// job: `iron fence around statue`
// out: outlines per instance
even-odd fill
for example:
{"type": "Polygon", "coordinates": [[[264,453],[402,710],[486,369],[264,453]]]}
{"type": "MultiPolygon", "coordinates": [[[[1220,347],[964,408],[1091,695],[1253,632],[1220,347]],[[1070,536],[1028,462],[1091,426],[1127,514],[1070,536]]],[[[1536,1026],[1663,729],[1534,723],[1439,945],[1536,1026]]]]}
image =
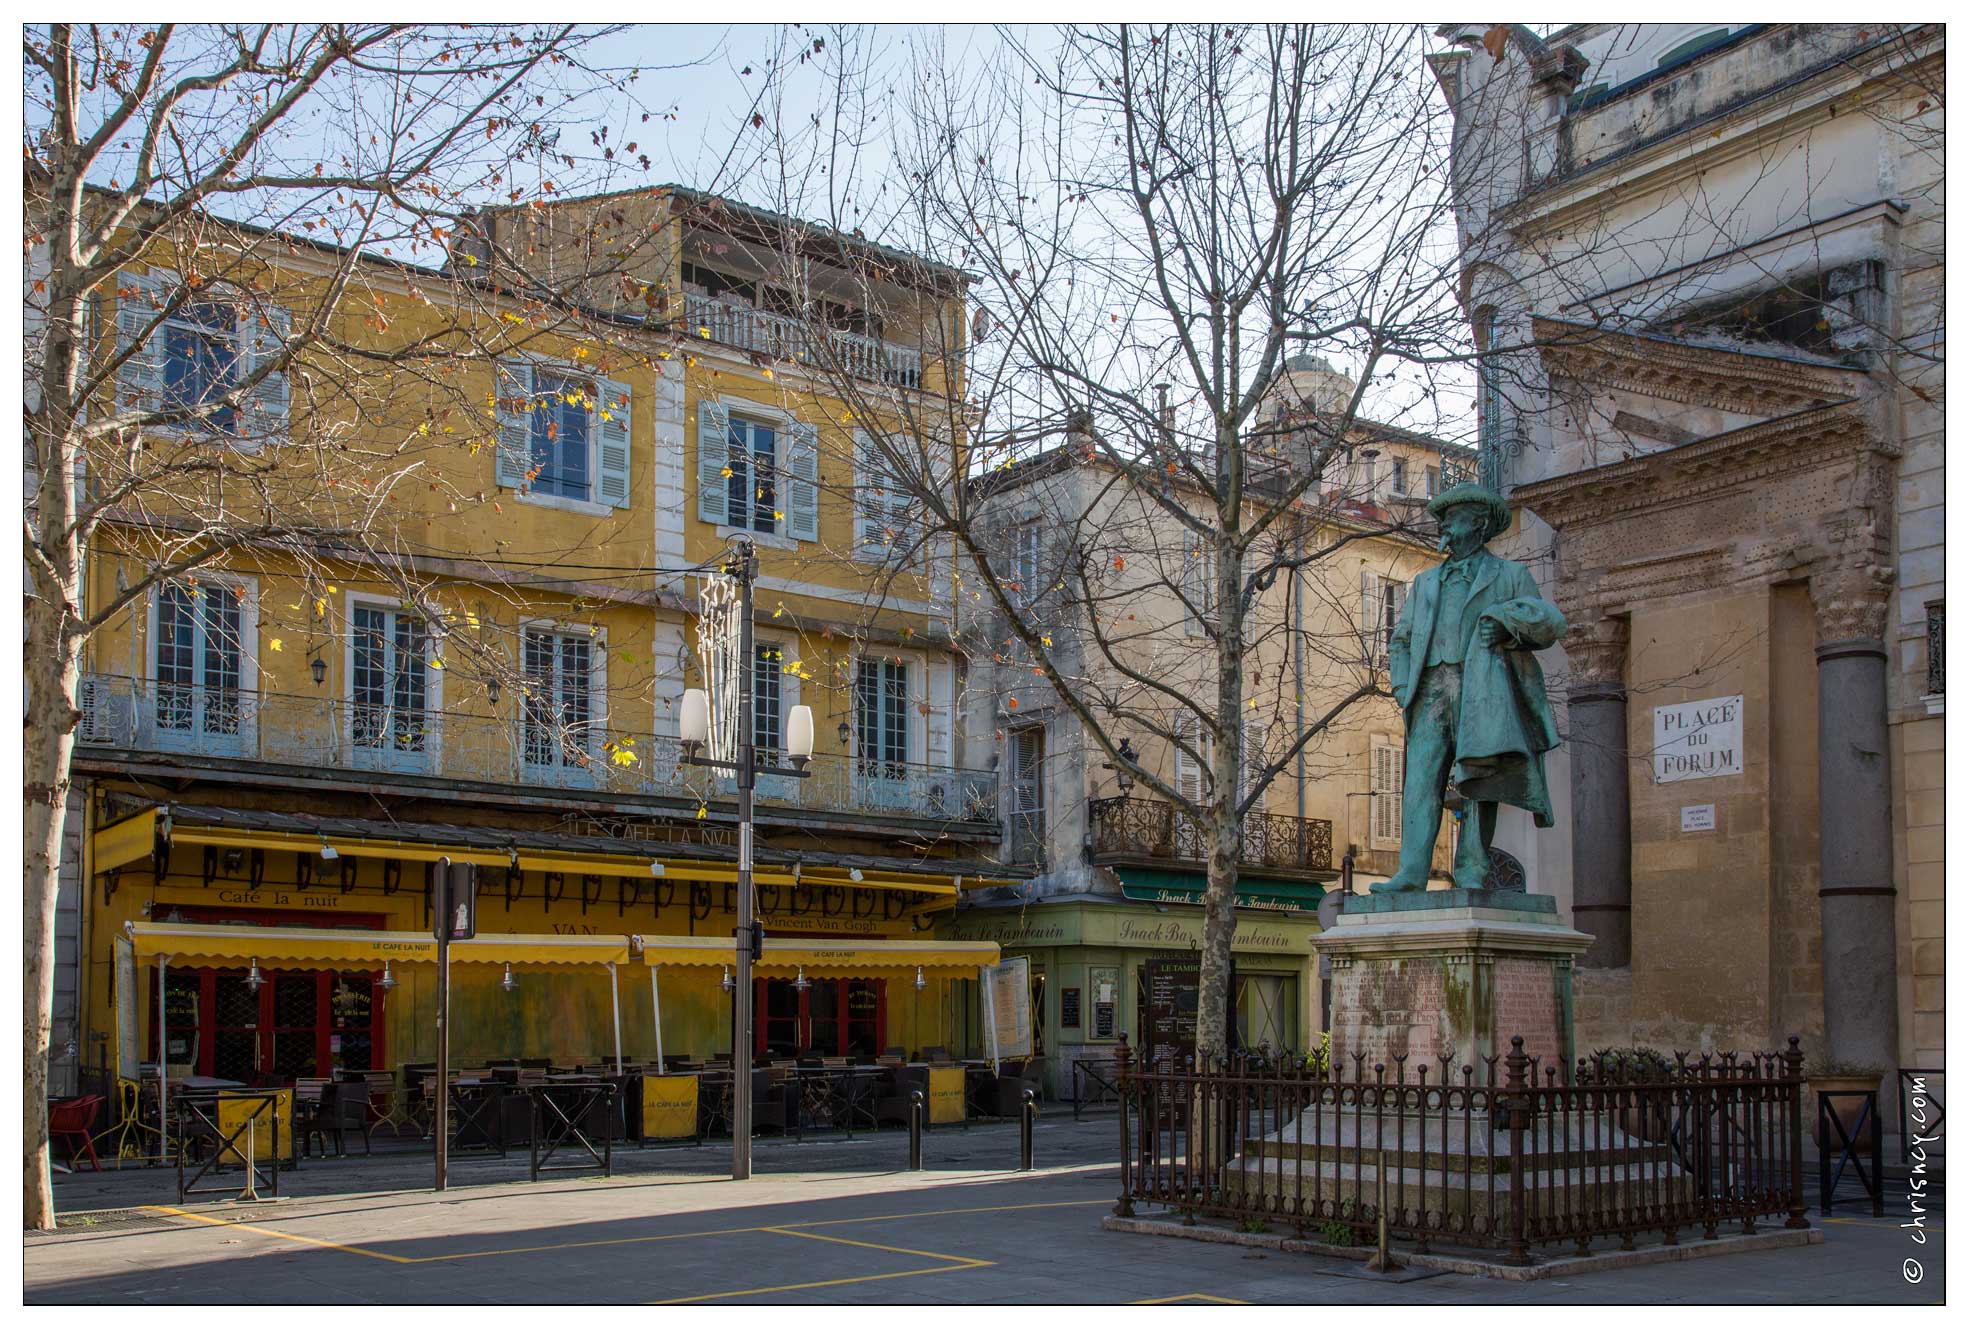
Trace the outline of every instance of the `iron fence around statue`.
{"type": "Polygon", "coordinates": [[[1804,1228],[1802,1055],[1794,1038],[1785,1052],[1678,1058],[1649,1066],[1591,1057],[1567,1066],[1542,1064],[1514,1037],[1510,1053],[1462,1066],[1447,1059],[1367,1065],[1358,1057],[1332,1075],[1287,1064],[1263,1066],[1238,1058],[1201,1067],[1142,1066],[1123,1044],[1118,1066],[1122,1192],[1115,1213],[1131,1217],[1138,1205],[1282,1228],[1346,1245],[1367,1244],[1385,1214],[1390,1236],[1426,1251],[1432,1244],[1495,1249],[1507,1263],[1530,1263],[1535,1247],[1567,1243],[1584,1254],[1596,1239],[1617,1239],[1624,1250],[1649,1232],[1674,1245],[1688,1234],[1754,1233],[1761,1219],[1804,1228]]]}

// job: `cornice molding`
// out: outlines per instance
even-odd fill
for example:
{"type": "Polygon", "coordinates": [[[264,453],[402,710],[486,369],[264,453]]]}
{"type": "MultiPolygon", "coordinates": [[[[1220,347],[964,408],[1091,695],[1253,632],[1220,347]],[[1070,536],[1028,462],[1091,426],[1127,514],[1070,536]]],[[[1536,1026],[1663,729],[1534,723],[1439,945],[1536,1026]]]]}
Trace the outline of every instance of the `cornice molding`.
{"type": "Polygon", "coordinates": [[[1596,524],[1640,510],[1705,499],[1725,490],[1765,483],[1774,478],[1836,464],[1854,464],[1870,455],[1894,455],[1876,438],[1861,404],[1850,400],[1749,426],[1628,460],[1514,487],[1511,498],[1557,529],[1596,524]]]}
{"type": "Polygon", "coordinates": [[[1551,378],[1571,380],[1585,386],[1617,389],[1690,405],[1713,406],[1743,414],[1778,416],[1859,398],[1870,380],[1865,370],[1622,331],[1553,318],[1534,317],[1533,336],[1546,372],[1551,378]]]}

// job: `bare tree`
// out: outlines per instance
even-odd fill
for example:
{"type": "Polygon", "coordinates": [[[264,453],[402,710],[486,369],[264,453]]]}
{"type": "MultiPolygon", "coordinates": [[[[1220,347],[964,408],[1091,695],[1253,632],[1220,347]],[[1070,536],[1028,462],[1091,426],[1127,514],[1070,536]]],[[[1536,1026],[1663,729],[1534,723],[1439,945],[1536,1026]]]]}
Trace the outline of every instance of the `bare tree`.
{"type": "Polygon", "coordinates": [[[807,327],[795,356],[851,406],[825,471],[857,503],[857,542],[889,547],[896,563],[948,577],[975,678],[1027,679],[1003,701],[1010,709],[1056,698],[1111,761],[1201,827],[1209,866],[1197,1052],[1223,1055],[1240,828],[1271,782],[1344,727],[1360,702],[1389,694],[1350,598],[1338,604],[1323,575],[1402,523],[1358,502],[1367,472],[1349,469],[1377,420],[1432,433],[1452,405],[1435,376],[1468,355],[1447,272],[1454,261],[1444,119],[1414,29],[1335,27],[1125,27],[999,34],[984,50],[925,43],[906,61],[852,48],[835,69],[841,88],[878,88],[895,124],[878,161],[822,114],[775,102],[759,131],[777,146],[773,206],[896,251],[856,255],[853,297],[811,288],[798,251],[788,246],[776,272],[807,327]],[[904,297],[895,280],[914,252],[963,272],[968,320],[904,297]],[[1047,556],[1036,562],[1009,554],[1002,494],[1050,466],[1056,477],[1031,488],[1047,556]],[[1349,390],[1307,395],[1285,364],[1295,350],[1347,367],[1349,390]],[[866,341],[906,345],[922,371],[900,372],[866,341]],[[1180,753],[1181,776],[1122,738],[1180,753]],[[956,476],[940,460],[954,441],[962,460],[956,476]]]}
{"type": "MultiPolygon", "coordinates": [[[[483,613],[438,603],[433,580],[461,572],[403,518],[408,494],[430,490],[457,522],[496,521],[499,505],[478,477],[512,403],[487,408],[488,360],[538,337],[607,326],[591,268],[549,271],[481,238],[449,264],[461,210],[474,203],[524,204],[651,169],[634,137],[653,115],[635,85],[642,70],[606,65],[609,31],[568,27],[435,29],[395,25],[52,26],[24,29],[26,84],[26,652],[24,1196],[27,1227],[52,1227],[46,1115],[57,879],[87,643],[120,615],[162,593],[160,614],[203,641],[243,635],[238,590],[216,570],[235,557],[275,561],[308,589],[292,607],[295,638],[267,642],[296,669],[335,632],[325,604],[336,579],[360,578],[404,600],[437,638],[450,631],[454,661],[519,677],[518,661],[477,622],[483,613]],[[84,558],[115,564],[114,591],[89,594],[84,558]]],[[[182,643],[186,678],[159,704],[195,725],[241,725],[244,700],[182,643]]],[[[479,579],[523,596],[540,572],[487,555],[479,579]]],[[[586,249],[625,244],[601,218],[586,249]]]]}

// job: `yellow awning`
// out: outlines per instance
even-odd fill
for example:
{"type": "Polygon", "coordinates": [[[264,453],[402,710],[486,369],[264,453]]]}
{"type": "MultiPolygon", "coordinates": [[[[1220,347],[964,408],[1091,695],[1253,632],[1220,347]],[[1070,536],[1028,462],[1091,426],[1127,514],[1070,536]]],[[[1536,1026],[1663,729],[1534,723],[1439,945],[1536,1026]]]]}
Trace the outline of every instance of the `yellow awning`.
{"type": "MultiPolygon", "coordinates": [[[[399,839],[215,826],[174,821],[169,830],[172,845],[269,850],[318,854],[326,844],[340,856],[435,863],[440,857],[496,870],[514,866],[526,871],[638,878],[720,884],[736,882],[736,864],[717,860],[643,857],[620,854],[587,854],[544,849],[471,847],[399,839]],[[662,873],[651,872],[652,861],[661,861],[662,873]]],[[[807,866],[797,878],[790,865],[765,865],[754,871],[757,886],[824,886],[873,891],[908,891],[941,898],[956,898],[960,879],[968,890],[1003,883],[1009,879],[973,877],[963,878],[928,868],[918,872],[866,868],[859,882],[849,876],[850,869],[833,866],[807,866]]],[[[150,857],[160,810],[153,808],[96,832],[94,839],[94,871],[105,871],[150,857]]]]}
{"type": "Polygon", "coordinates": [[[106,872],[150,857],[154,849],[157,809],[152,808],[97,830],[92,839],[92,872],[106,872]]]}
{"type": "MultiPolygon", "coordinates": [[[[429,934],[340,929],[268,928],[216,924],[132,923],[126,925],[137,957],[165,957],[174,965],[243,964],[254,961],[273,968],[288,965],[375,967],[387,960],[393,963],[436,962],[438,945],[429,934]]],[[[627,963],[631,947],[627,936],[493,934],[451,945],[453,962],[528,965],[573,965],[627,963]]]]}
{"type": "MultiPolygon", "coordinates": [[[[927,978],[976,978],[979,967],[998,963],[1001,954],[998,943],[901,939],[844,939],[838,943],[814,938],[766,938],[763,957],[754,972],[771,977],[792,976],[804,967],[809,977],[875,977],[893,969],[912,972],[921,965],[927,978]]],[[[736,962],[732,938],[642,937],[644,963],[654,966],[722,966],[736,962]]]]}

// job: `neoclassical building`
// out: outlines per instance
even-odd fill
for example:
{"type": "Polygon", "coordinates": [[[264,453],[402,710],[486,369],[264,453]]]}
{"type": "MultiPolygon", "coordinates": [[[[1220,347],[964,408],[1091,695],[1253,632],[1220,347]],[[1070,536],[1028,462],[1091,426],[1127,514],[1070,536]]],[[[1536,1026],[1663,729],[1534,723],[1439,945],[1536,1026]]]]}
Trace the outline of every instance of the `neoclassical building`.
{"type": "Polygon", "coordinates": [[[1939,27],[1575,25],[1542,39],[1520,26],[1446,25],[1436,68],[1454,111],[1463,297],[1482,349],[1482,468],[1507,492],[1518,518],[1499,551],[1531,563],[1571,626],[1547,665],[1562,708],[1565,749],[1552,771],[1562,825],[1544,835],[1511,821],[1500,838],[1595,941],[1577,974],[1579,1044],[1711,1049],[1773,1046],[1796,1032],[1820,1065],[1884,1071],[1942,1062],[1942,221],[1939,27]]]}

